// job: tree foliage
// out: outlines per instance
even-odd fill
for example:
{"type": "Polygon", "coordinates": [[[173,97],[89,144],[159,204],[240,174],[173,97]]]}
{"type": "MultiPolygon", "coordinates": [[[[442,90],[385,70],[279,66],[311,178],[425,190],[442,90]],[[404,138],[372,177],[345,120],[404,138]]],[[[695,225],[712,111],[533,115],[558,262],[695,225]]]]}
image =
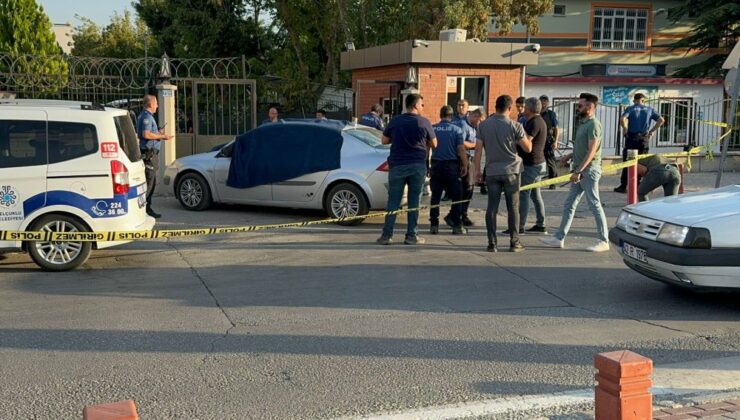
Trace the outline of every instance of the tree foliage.
{"type": "Polygon", "coordinates": [[[59,89],[66,82],[68,68],[66,62],[61,56],[62,50],[57,43],[52,30],[52,24],[41,6],[37,5],[35,0],[0,0],[0,52],[9,56],[10,60],[3,60],[0,64],[0,72],[8,72],[12,71],[15,75],[18,86],[53,91],[59,89]],[[13,65],[12,69],[7,67],[11,61],[13,65]]]}
{"type": "Polygon", "coordinates": [[[682,21],[692,13],[696,13],[691,29],[687,37],[681,39],[670,45],[674,49],[688,49],[706,52],[712,48],[725,48],[727,52],[723,54],[712,54],[705,60],[679,69],[674,75],[681,77],[688,77],[692,78],[701,77],[720,76],[722,72],[721,67],[729,52],[740,37],[740,2],[717,2],[713,0],[688,0],[679,6],[672,8],[668,11],[668,18],[674,22],[682,21]]]}
{"type": "Polygon", "coordinates": [[[82,23],[76,27],[73,36],[74,45],[72,55],[83,56],[124,58],[145,57],[145,52],[150,56],[158,56],[162,54],[156,38],[150,34],[144,20],[134,16],[127,10],[121,14],[115,13],[112,18],[110,24],[102,28],[90,19],[84,17],[80,18],[82,23]]]}

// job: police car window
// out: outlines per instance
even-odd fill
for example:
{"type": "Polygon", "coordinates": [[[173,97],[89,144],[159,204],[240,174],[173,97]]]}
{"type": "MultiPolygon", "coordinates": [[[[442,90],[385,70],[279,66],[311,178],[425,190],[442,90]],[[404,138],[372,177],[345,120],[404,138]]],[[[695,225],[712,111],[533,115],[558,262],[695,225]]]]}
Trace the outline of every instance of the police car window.
{"type": "Polygon", "coordinates": [[[50,164],[67,161],[96,153],[98,150],[98,139],[96,129],[94,125],[85,123],[62,122],[48,121],[48,160],[50,164]]]}
{"type": "Polygon", "coordinates": [[[46,121],[32,121],[0,120],[0,168],[6,168],[45,165],[47,163],[46,130],[46,121]]]}
{"type": "Polygon", "coordinates": [[[132,163],[141,160],[141,157],[137,135],[132,120],[126,116],[116,116],[114,119],[118,137],[119,145],[132,163]]]}
{"type": "Polygon", "coordinates": [[[377,130],[371,129],[363,129],[360,128],[356,129],[349,129],[344,131],[362,142],[374,148],[389,148],[391,145],[383,145],[381,139],[381,132],[377,130]]]}

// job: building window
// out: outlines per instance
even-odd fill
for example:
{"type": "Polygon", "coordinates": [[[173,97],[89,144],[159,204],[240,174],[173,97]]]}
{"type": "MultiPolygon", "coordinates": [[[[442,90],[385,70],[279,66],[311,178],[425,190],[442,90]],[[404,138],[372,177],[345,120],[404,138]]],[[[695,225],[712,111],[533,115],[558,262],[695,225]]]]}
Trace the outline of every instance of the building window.
{"type": "Polygon", "coordinates": [[[648,9],[613,8],[597,7],[594,11],[591,45],[592,49],[605,50],[645,50],[646,46],[648,19],[648,9]]]}
{"type": "Polygon", "coordinates": [[[562,4],[555,4],[554,7],[553,12],[553,16],[565,16],[566,14],[566,6],[562,4]]]}
{"type": "Polygon", "coordinates": [[[457,102],[462,99],[466,99],[469,104],[469,110],[474,110],[480,108],[487,109],[487,105],[486,101],[488,94],[488,79],[485,77],[463,77],[447,76],[447,104],[456,109],[457,102]]]}

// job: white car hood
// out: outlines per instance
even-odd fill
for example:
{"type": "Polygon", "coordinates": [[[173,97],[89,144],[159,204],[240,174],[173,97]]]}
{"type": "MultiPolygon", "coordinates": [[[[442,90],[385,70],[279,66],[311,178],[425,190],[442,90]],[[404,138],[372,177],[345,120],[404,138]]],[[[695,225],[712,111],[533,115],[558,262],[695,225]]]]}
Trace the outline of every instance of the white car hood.
{"type": "Polygon", "coordinates": [[[626,210],[644,217],[685,226],[692,226],[699,223],[718,218],[727,217],[740,214],[740,185],[733,185],[718,189],[702,192],[678,195],[628,206],[626,210]]]}

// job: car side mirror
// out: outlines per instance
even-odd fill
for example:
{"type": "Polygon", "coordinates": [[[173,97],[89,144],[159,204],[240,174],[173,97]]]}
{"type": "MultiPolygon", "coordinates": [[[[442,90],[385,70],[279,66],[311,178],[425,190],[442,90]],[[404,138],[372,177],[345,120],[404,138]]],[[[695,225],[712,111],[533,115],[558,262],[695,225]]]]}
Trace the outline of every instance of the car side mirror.
{"type": "Polygon", "coordinates": [[[230,158],[232,154],[232,152],[233,146],[226,146],[228,147],[223,147],[216,156],[218,158],[230,158]]]}

